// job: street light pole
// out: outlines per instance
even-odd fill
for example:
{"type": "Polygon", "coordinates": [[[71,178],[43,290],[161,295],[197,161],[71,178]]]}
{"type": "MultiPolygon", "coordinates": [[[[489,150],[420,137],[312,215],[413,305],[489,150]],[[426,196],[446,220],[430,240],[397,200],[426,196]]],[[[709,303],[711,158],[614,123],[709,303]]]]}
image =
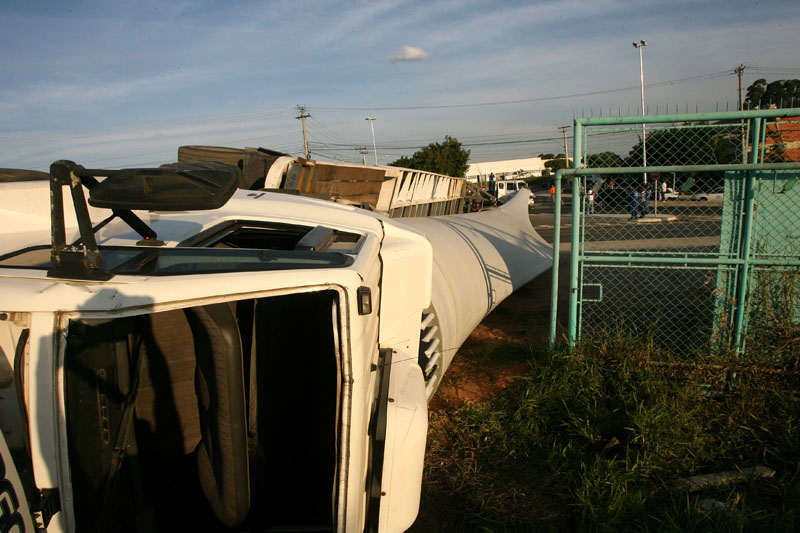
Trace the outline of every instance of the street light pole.
{"type": "Polygon", "coordinates": [[[365,121],[366,120],[370,122],[372,137],[374,154],[375,158],[375,164],[377,167],[378,163],[378,159],[375,140],[374,129],[374,125],[373,127],[374,122],[379,117],[365,117],[365,121]]]}
{"type": "MultiPolygon", "coordinates": [[[[638,49],[640,60],[640,70],[641,92],[641,113],[644,118],[645,115],[644,79],[643,68],[643,59],[642,48],[647,46],[647,41],[641,40],[638,42],[632,42],[633,46],[638,49]]],[[[645,124],[643,120],[642,125],[642,137],[643,167],[647,167],[646,142],[646,135],[645,124]]],[[[644,185],[647,186],[647,174],[645,171],[644,176],[644,185]]]]}

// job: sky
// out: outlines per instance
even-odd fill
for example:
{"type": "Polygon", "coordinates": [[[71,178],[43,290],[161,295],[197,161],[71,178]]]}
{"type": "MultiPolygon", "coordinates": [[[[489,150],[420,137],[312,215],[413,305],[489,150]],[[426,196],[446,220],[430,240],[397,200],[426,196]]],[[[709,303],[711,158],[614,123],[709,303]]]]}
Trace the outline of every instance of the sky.
{"type": "Polygon", "coordinates": [[[263,147],[301,156],[304,151],[299,106],[305,106],[309,148],[315,159],[361,162],[360,146],[367,147],[367,163],[375,162],[369,117],[373,117],[378,163],[385,164],[450,135],[471,151],[471,163],[563,152],[562,126],[571,126],[575,116],[640,114],[640,63],[634,41],[646,40],[642,48],[647,112],[731,110],[738,105],[737,65],[745,65],[743,87],[755,81],[800,78],[800,3],[795,0],[748,1],[656,0],[473,1],[469,0],[212,1],[132,0],[122,2],[92,1],[0,0],[0,167],[46,170],[55,159],[70,159],[93,169],[152,166],[176,161],[178,146],[192,144],[263,147]]]}

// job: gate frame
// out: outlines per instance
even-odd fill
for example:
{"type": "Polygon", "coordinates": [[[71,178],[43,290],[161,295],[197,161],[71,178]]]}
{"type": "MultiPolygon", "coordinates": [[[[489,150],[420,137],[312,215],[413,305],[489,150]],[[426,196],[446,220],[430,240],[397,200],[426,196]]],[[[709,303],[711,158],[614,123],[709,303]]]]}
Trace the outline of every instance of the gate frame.
{"type": "Polygon", "coordinates": [[[573,161],[573,169],[559,169],[555,175],[553,262],[551,291],[550,346],[551,351],[555,349],[557,336],[557,315],[560,253],[562,182],[564,175],[572,178],[572,196],[569,301],[567,341],[571,350],[578,339],[578,302],[580,265],[587,260],[611,263],[663,263],[681,265],[700,264],[738,266],[737,301],[734,323],[734,344],[737,356],[743,346],[742,336],[749,269],[755,265],[770,265],[800,267],[800,260],[790,260],[786,261],[757,259],[751,257],[752,222],[754,207],[754,182],[753,171],[800,171],[800,162],[780,163],[759,163],[759,145],[766,128],[765,118],[800,117],[800,108],[763,110],[713,113],[605,118],[578,118],[574,119],[573,152],[576,156],[573,161]],[[746,173],[745,181],[744,218],[742,229],[742,248],[737,259],[639,257],[622,257],[600,256],[584,253],[580,240],[583,213],[581,209],[579,180],[575,178],[587,175],[660,173],[679,172],[701,172],[706,171],[737,171],[746,173]],[[749,163],[739,164],[721,164],[587,168],[582,167],[585,126],[646,124],[651,123],[684,123],[722,120],[738,120],[747,121],[752,149],[749,163]]]}

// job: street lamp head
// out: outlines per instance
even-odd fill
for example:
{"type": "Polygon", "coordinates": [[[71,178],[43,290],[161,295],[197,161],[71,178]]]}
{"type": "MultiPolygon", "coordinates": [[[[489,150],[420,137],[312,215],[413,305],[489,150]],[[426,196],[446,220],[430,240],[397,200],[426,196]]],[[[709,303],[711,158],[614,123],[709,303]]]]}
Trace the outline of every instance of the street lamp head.
{"type": "Polygon", "coordinates": [[[644,46],[647,46],[647,42],[643,40],[641,40],[637,43],[638,42],[633,42],[632,45],[636,48],[640,48],[644,46]]]}
{"type": "Polygon", "coordinates": [[[642,46],[647,46],[648,43],[644,40],[640,40],[641,47],[642,46]]]}
{"type": "Polygon", "coordinates": [[[377,120],[378,117],[365,117],[365,120],[374,121],[372,120],[377,120]]]}

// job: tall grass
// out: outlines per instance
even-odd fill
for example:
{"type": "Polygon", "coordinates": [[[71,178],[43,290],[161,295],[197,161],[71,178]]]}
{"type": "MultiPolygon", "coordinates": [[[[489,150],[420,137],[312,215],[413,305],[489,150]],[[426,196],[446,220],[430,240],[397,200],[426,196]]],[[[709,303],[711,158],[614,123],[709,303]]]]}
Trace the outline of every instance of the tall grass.
{"type": "Polygon", "coordinates": [[[796,365],[777,367],[773,359],[743,361],[724,355],[708,356],[692,364],[656,352],[648,340],[613,333],[570,352],[563,350],[554,354],[517,347],[516,356],[529,362],[529,370],[516,384],[487,402],[434,411],[431,416],[423,499],[434,509],[441,529],[457,531],[800,531],[800,390],[796,365]],[[692,494],[670,490],[668,482],[689,476],[740,469],[761,464],[775,469],[776,477],[713,487],[692,494]]]}

